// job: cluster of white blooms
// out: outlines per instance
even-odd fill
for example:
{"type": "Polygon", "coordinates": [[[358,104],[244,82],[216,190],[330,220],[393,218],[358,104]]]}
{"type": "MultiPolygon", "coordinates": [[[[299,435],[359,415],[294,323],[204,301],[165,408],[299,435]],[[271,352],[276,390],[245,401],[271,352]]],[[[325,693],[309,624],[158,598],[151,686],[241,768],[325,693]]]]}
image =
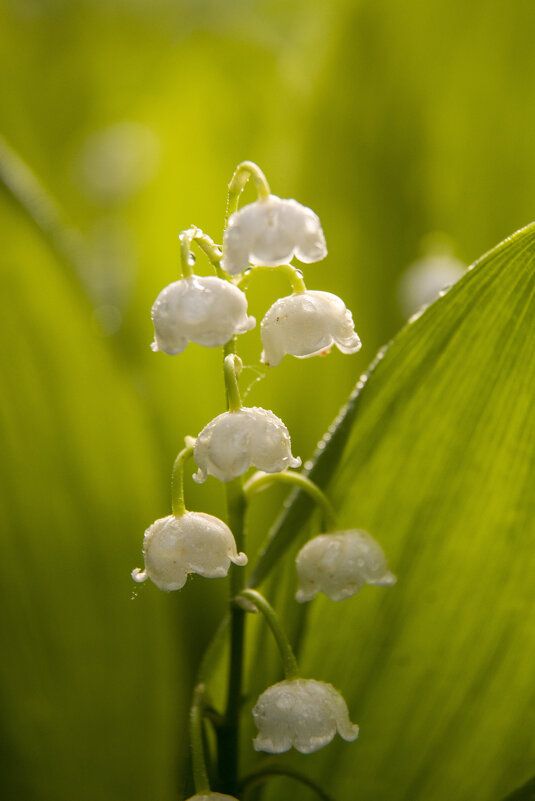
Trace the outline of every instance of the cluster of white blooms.
{"type": "Polygon", "coordinates": [[[321,591],[332,600],[338,601],[355,595],[365,583],[384,587],[391,586],[396,582],[396,578],[388,569],[386,558],[380,546],[367,532],[360,530],[347,530],[318,536],[309,541],[300,551],[296,559],[299,582],[296,598],[299,602],[308,601],[321,591]]]}
{"type": "Polygon", "coordinates": [[[294,679],[280,682],[268,688],[259,698],[253,710],[253,716],[259,732],[254,741],[255,750],[273,753],[283,753],[292,747],[304,754],[311,753],[323,747],[332,740],[337,731],[344,740],[352,741],[357,738],[359,729],[357,725],[351,723],[347,707],[343,698],[330,684],[313,680],[294,679]]]}
{"type": "MultiPolygon", "coordinates": [[[[255,319],[247,314],[244,271],[258,267],[280,268],[291,278],[293,293],[274,302],[261,323],[262,363],[277,366],[286,354],[301,359],[328,353],[334,344],[344,354],[356,353],[361,347],[351,313],[340,298],[328,292],[306,290],[302,276],[289,262],[294,256],[306,263],[322,260],[327,254],[325,238],[317,214],[293,200],[270,195],[266,181],[261,198],[230,215],[221,250],[197,228],[188,229],[180,235],[183,277],[162,289],[151,309],[155,332],[152,349],[176,356],[191,342],[206,347],[220,347],[255,327],[255,319]],[[217,276],[203,277],[193,274],[189,248],[196,239],[216,268],[217,276]]],[[[209,421],[195,438],[186,438],[186,448],[179,453],[173,471],[173,514],[157,520],[145,531],[143,543],[144,569],[136,568],[131,574],[136,583],[150,579],[161,591],[181,590],[192,572],[208,578],[226,577],[231,564],[244,567],[249,559],[239,551],[231,529],[222,521],[209,514],[186,511],[183,488],[183,462],[192,455],[197,467],[192,479],[201,484],[210,475],[223,482],[232,482],[253,467],[270,475],[301,466],[301,460],[292,455],[290,435],[284,423],[270,409],[242,407],[238,385],[241,363],[232,346],[227,346],[224,367],[229,410],[209,421]]],[[[268,688],[260,695],[252,713],[259,732],[253,743],[256,750],[279,754],[293,748],[306,755],[328,744],[338,732],[345,741],[354,741],[359,727],[351,722],[345,701],[334,687],[322,681],[300,679],[290,644],[281,645],[286,635],[277,632],[276,614],[258,592],[250,588],[233,599],[237,607],[250,611],[256,607],[267,615],[284,657],[286,679],[268,688]]],[[[356,529],[320,535],[307,543],[297,555],[298,601],[309,601],[320,591],[336,602],[354,595],[365,583],[389,587],[397,580],[389,570],[383,550],[368,533],[356,529]]],[[[195,781],[197,793],[188,801],[237,801],[231,796],[209,791],[207,778],[195,781]]],[[[287,472],[283,479],[311,485],[313,498],[327,500],[308,478],[287,472]]],[[[227,789],[234,791],[237,782],[229,781],[227,789]]],[[[239,523],[234,529],[240,546],[239,523]]],[[[240,166],[251,170],[249,161],[240,166]]]]}
{"type": "MultiPolygon", "coordinates": [[[[295,256],[305,263],[320,261],[327,253],[325,239],[318,216],[310,209],[291,199],[283,199],[270,195],[250,204],[231,215],[224,237],[223,256],[219,265],[230,276],[239,275],[252,265],[275,267],[285,265],[295,256]]],[[[247,301],[244,293],[229,280],[214,276],[206,277],[188,275],[162,289],[151,309],[155,330],[155,338],[152,348],[173,355],[181,353],[190,341],[208,347],[217,347],[255,327],[255,318],[247,315],[247,301]]],[[[263,350],[261,360],[268,365],[278,365],[285,354],[305,358],[326,353],[334,343],[343,353],[353,353],[360,349],[361,343],[355,331],[352,316],[340,298],[328,292],[302,290],[276,302],[265,315],[261,327],[263,350]]]]}
{"type": "Polygon", "coordinates": [[[159,589],[167,591],[177,590],[183,587],[189,573],[196,573],[204,577],[213,578],[226,576],[231,562],[242,567],[247,563],[247,556],[243,553],[238,553],[232,533],[223,521],[211,515],[203,513],[186,512],[180,516],[170,515],[154,522],[145,532],[143,546],[145,570],[135,569],[132,574],[135,581],[142,582],[149,578],[159,589]]]}

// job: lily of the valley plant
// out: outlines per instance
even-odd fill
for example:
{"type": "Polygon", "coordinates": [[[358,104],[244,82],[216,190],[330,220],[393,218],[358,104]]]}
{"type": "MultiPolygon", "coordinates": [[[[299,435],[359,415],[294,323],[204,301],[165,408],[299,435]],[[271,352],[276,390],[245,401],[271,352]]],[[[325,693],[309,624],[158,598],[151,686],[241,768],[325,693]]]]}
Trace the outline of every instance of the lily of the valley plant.
{"type": "MultiPolygon", "coordinates": [[[[151,309],[155,332],[153,350],[177,356],[192,342],[204,347],[223,347],[223,377],[229,407],[203,427],[196,437],[185,436],[185,446],[178,454],[172,472],[172,513],[153,522],[146,530],[143,542],[144,568],[131,572],[137,583],[149,579],[161,591],[181,590],[191,572],[210,579],[229,576],[230,602],[229,625],[220,629],[230,640],[225,709],[215,710],[209,700],[210,671],[202,670],[194,692],[190,714],[192,772],[197,801],[244,798],[249,786],[277,775],[276,763],[255,772],[250,783],[240,772],[238,747],[243,714],[252,714],[258,733],[250,748],[276,755],[292,748],[307,755],[327,745],[337,733],[348,742],[357,739],[358,732],[340,692],[328,683],[301,676],[284,627],[271,604],[246,580],[247,552],[244,521],[245,508],[256,491],[277,480],[300,487],[323,509],[327,531],[307,542],[296,557],[296,600],[308,602],[320,591],[336,602],[354,595],[367,583],[386,588],[396,582],[381,548],[369,533],[356,529],[339,531],[334,510],[324,493],[305,475],[297,471],[302,460],[292,454],[290,435],[283,421],[272,410],[242,406],[239,384],[241,361],[237,352],[238,338],[254,328],[256,320],[247,314],[246,290],[254,274],[264,270],[282,272],[289,280],[292,293],[276,301],[265,315],[260,327],[263,350],[259,359],[266,365],[276,366],[287,354],[301,359],[328,353],[333,344],[348,355],[361,349],[351,313],[340,298],[326,291],[307,290],[301,271],[290,262],[295,257],[305,263],[323,260],[328,252],[318,215],[298,202],[272,195],[262,171],[250,161],[239,165],[229,185],[229,214],[221,247],[194,225],[179,235],[182,276],[161,291],[151,309]],[[244,702],[248,689],[242,685],[246,614],[259,611],[273,633],[282,658],[284,678],[263,692],[255,703],[244,702]],[[202,484],[209,474],[225,484],[229,508],[226,522],[206,513],[186,510],[184,488],[184,464],[191,457],[198,467],[193,479],[202,484]],[[215,275],[201,276],[193,274],[192,243],[203,251],[215,275]],[[257,200],[237,210],[241,191],[251,176],[257,189],[257,200]],[[218,747],[212,752],[205,727],[213,726],[218,747]],[[259,471],[244,481],[245,474],[253,467],[259,471]]],[[[284,767],[284,773],[308,785],[322,797],[327,795],[308,777],[284,767]]]]}

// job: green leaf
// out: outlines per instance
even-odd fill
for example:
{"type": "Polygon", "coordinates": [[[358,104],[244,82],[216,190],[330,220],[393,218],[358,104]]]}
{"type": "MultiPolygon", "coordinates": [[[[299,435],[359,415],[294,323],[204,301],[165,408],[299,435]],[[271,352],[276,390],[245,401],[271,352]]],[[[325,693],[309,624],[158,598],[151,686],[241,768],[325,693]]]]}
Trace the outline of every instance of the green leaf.
{"type": "Polygon", "coordinates": [[[535,777],[506,797],[503,801],[535,801],[535,777]]]}
{"type": "Polygon", "coordinates": [[[2,430],[0,520],[3,533],[0,600],[3,623],[3,653],[0,668],[0,702],[3,712],[2,777],[6,797],[62,801],[76,799],[174,798],[176,761],[184,756],[175,722],[175,703],[183,702],[182,664],[175,659],[171,632],[181,627],[180,621],[171,626],[166,599],[144,587],[135,593],[129,571],[140,563],[143,528],[168,508],[167,482],[163,485],[147,418],[136,389],[113,358],[80,291],[43,252],[41,237],[35,236],[17,210],[1,204],[4,240],[2,283],[6,299],[0,321],[2,340],[9,345],[0,368],[0,422],[2,430]]]}
{"type": "MultiPolygon", "coordinates": [[[[384,351],[348,413],[357,412],[339,462],[331,477],[330,494],[344,527],[364,527],[383,545],[399,583],[392,589],[366,587],[355,597],[337,605],[321,596],[312,603],[301,662],[302,674],[331,682],[342,691],[361,733],[357,744],[333,743],[308,762],[312,774],[338,798],[399,801],[442,801],[500,797],[521,781],[535,762],[533,656],[535,649],[535,548],[535,416],[535,224],[512,236],[476,263],[458,284],[404,329],[384,351]]],[[[291,762],[302,769],[304,758],[296,754],[291,762]]],[[[292,791],[295,798],[306,798],[298,787],[292,791]]]]}

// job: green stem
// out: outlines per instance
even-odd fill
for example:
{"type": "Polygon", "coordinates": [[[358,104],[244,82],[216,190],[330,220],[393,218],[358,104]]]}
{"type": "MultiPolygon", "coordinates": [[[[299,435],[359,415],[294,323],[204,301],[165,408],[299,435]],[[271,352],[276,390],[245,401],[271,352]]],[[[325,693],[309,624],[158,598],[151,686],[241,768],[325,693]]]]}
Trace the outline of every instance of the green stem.
{"type": "Polygon", "coordinates": [[[193,774],[195,790],[197,794],[206,794],[210,793],[210,787],[206,765],[203,737],[203,716],[205,701],[205,696],[206,688],[204,684],[200,684],[195,687],[192,703],[190,710],[190,736],[192,751],[193,774]]]}
{"type": "Polygon", "coordinates": [[[296,659],[287,636],[273,608],[265,598],[257,591],[249,588],[241,591],[235,600],[235,603],[246,607],[251,603],[263,614],[276,640],[282,659],[284,668],[285,678],[289,680],[298,678],[299,672],[296,659]],[[243,598],[248,603],[242,604],[243,598]]]}
{"type": "Polygon", "coordinates": [[[227,209],[225,229],[229,216],[237,210],[240,195],[248,181],[252,176],[259,199],[265,199],[271,194],[269,185],[265,176],[261,169],[253,161],[244,161],[238,165],[228,185],[228,192],[227,209]]]}
{"type": "Polygon", "coordinates": [[[237,411],[242,408],[237,376],[242,366],[241,359],[234,353],[230,353],[224,357],[224,371],[225,385],[227,394],[228,408],[230,412],[237,411]]]}
{"type": "Polygon", "coordinates": [[[327,497],[321,489],[312,481],[308,477],[301,473],[286,471],[274,474],[270,474],[259,471],[245,482],[244,487],[244,494],[248,497],[265,488],[277,483],[283,483],[298,487],[305,491],[318,505],[322,509],[324,526],[325,532],[336,530],[337,526],[337,517],[334,508],[327,497]]]}
{"type": "Polygon", "coordinates": [[[281,776],[292,778],[313,790],[322,801],[334,801],[334,799],[328,794],[311,779],[301,772],[285,766],[268,765],[246,775],[243,779],[240,785],[241,789],[245,790],[256,786],[263,783],[271,778],[275,778],[281,776]]]}
{"type": "Polygon", "coordinates": [[[184,495],[184,483],[183,479],[184,473],[184,465],[187,459],[193,454],[194,446],[192,443],[192,438],[187,437],[186,440],[186,447],[180,451],[176,458],[173,466],[171,482],[172,504],[172,511],[176,518],[183,515],[186,511],[184,495]]]}
{"type": "Polygon", "coordinates": [[[306,292],[306,287],[300,270],[290,264],[285,264],[274,267],[259,265],[255,266],[248,272],[244,275],[237,285],[243,292],[247,288],[251,278],[255,273],[262,272],[274,272],[278,271],[283,273],[288,279],[295,294],[300,294],[306,292]]]}
{"type": "Polygon", "coordinates": [[[211,238],[200,229],[195,226],[191,226],[188,230],[191,240],[195,242],[207,257],[214,268],[217,276],[230,281],[230,279],[223,269],[221,268],[220,263],[222,256],[222,250],[215,244],[211,238]]]}
{"type": "MultiPolygon", "coordinates": [[[[230,617],[230,656],[225,718],[225,723],[220,733],[219,744],[219,766],[225,792],[235,796],[237,790],[238,776],[238,764],[240,732],[239,728],[242,694],[244,650],[245,640],[245,610],[231,604],[230,617]]],[[[241,476],[226,484],[228,515],[228,524],[235,537],[237,548],[242,551],[245,546],[244,518],[245,514],[245,497],[243,493],[241,476]]],[[[245,583],[244,570],[237,570],[233,565],[230,570],[230,593],[231,599],[241,592],[245,583]]]]}
{"type": "MultiPolygon", "coordinates": [[[[218,758],[220,774],[224,791],[235,796],[238,790],[240,723],[245,635],[245,611],[231,603],[230,610],[230,648],[228,682],[224,724],[219,732],[218,743],[218,758]]],[[[225,484],[227,500],[227,522],[234,535],[237,547],[241,551],[245,550],[245,532],[244,523],[246,504],[242,478],[238,477],[225,484]]],[[[230,411],[241,407],[236,372],[236,343],[234,338],[224,345],[224,373],[228,407],[230,411]]],[[[243,589],[245,582],[245,571],[232,565],[229,572],[231,601],[243,589]]]]}
{"type": "Polygon", "coordinates": [[[181,273],[184,278],[189,277],[193,275],[193,268],[190,262],[191,229],[182,231],[179,235],[180,250],[181,273]]]}

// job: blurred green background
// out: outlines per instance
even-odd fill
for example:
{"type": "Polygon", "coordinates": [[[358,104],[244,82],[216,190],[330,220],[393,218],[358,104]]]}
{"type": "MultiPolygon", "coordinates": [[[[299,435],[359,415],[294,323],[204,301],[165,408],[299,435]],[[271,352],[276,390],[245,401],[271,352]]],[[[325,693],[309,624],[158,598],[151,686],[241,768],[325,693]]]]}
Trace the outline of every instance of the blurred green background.
{"type": "MultiPolygon", "coordinates": [[[[169,511],[169,468],[185,434],[194,434],[224,406],[219,353],[191,345],[179,359],[151,353],[150,306],[162,287],[177,277],[177,233],[193,222],[220,241],[228,181],[238,161],[251,158],[264,169],[275,195],[296,198],[320,214],[329,247],[329,260],[306,267],[307,286],[340,294],[353,312],[364,349],[357,356],[285,362],[257,382],[260,350],[258,328],[241,341],[251,387],[246,403],[271,408],[288,424],[295,452],[305,461],[375,353],[404,323],[397,299],[399,278],[431,231],[445,232],[455,254],[466,264],[532,218],[535,201],[535,5],[529,0],[429,0],[320,0],[229,0],[3,0],[0,9],[1,132],[0,149],[0,207],[3,352],[0,401],[3,458],[1,492],[2,553],[1,766],[5,797],[40,801],[149,799],[167,801],[183,791],[184,717],[194,669],[223,608],[226,582],[190,581],[181,594],[163,595],[150,585],[135,589],[128,573],[140,563],[143,529],[169,511]]],[[[218,514],[225,512],[222,490],[212,478],[204,486],[186,485],[189,507],[218,514]]],[[[287,290],[284,283],[261,275],[252,288],[250,308],[259,321],[270,303],[287,290]]],[[[255,513],[255,538],[270,519],[269,499],[262,499],[255,513]]],[[[199,273],[210,272],[199,254],[199,273]]]]}

